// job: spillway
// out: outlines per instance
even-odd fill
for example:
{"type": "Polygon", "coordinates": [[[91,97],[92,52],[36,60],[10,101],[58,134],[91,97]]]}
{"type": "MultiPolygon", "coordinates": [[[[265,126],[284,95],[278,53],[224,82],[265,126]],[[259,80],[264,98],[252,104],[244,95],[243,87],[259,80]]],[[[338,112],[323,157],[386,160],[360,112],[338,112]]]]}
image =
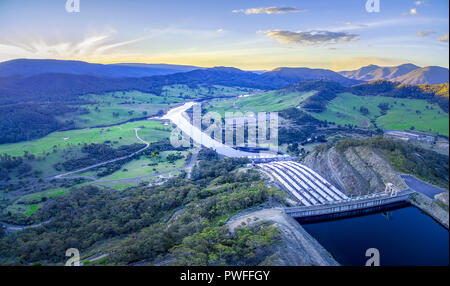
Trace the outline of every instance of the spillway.
{"type": "Polygon", "coordinates": [[[330,183],[316,172],[308,167],[293,161],[276,161],[269,163],[259,164],[259,166],[271,174],[283,187],[283,188],[300,201],[301,204],[305,206],[329,204],[348,200],[350,198],[330,183]]]}
{"type": "Polygon", "coordinates": [[[264,165],[261,166],[261,167],[273,175],[277,181],[295,197],[304,205],[307,206],[311,206],[312,204],[303,197],[282,177],[273,169],[268,166],[264,165]]]}

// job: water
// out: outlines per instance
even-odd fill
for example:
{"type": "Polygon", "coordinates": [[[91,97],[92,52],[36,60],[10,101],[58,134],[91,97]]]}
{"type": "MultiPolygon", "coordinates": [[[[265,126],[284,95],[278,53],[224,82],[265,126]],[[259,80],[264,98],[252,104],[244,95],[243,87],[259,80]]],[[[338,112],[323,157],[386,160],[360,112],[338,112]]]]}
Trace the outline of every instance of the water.
{"type": "Polygon", "coordinates": [[[370,248],[377,248],[380,253],[380,265],[422,266],[427,265],[431,266],[444,265],[449,265],[449,233],[447,229],[415,207],[408,205],[384,212],[334,220],[304,223],[299,221],[307,232],[317,239],[319,243],[327,249],[340,264],[353,266],[364,265],[368,257],[365,257],[366,250],[370,248]]]}
{"type": "Polygon", "coordinates": [[[212,138],[198,127],[192,125],[190,121],[183,116],[183,113],[190,108],[195,105],[195,102],[186,102],[184,105],[173,108],[168,111],[161,119],[165,119],[169,120],[179,128],[184,134],[193,139],[197,143],[208,148],[214,149],[218,154],[229,157],[240,158],[244,157],[251,158],[274,158],[279,156],[277,154],[265,153],[256,153],[246,152],[235,149],[216,140],[212,138]]]}

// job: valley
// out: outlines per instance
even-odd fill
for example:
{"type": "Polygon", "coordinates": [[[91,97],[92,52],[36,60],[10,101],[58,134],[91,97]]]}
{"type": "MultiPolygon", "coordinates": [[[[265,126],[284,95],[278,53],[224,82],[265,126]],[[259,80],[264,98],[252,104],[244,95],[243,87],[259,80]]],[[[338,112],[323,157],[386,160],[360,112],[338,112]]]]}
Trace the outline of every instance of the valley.
{"type": "Polygon", "coordinates": [[[384,130],[414,130],[449,136],[449,116],[436,104],[430,103],[425,100],[396,98],[380,96],[357,96],[349,93],[339,94],[339,95],[327,104],[327,110],[319,114],[309,113],[314,117],[341,125],[346,125],[348,124],[361,127],[373,128],[377,127],[384,130]]]}
{"type": "MultiPolygon", "coordinates": [[[[41,133],[35,133],[23,117],[13,117],[3,123],[3,128],[16,127],[17,136],[4,138],[8,142],[0,145],[0,220],[5,228],[0,227],[0,264],[17,265],[60,265],[59,252],[73,244],[81,249],[84,265],[328,265],[351,264],[333,247],[315,236],[321,231],[312,229],[286,216],[284,209],[302,204],[285,186],[301,186],[287,180],[284,187],[270,176],[270,169],[263,170],[259,164],[265,160],[294,160],[314,170],[343,193],[337,201],[384,194],[387,181],[400,190],[409,188],[402,177],[407,174],[438,187],[441,194],[448,194],[448,152],[437,151],[436,142],[448,146],[448,96],[440,86],[421,87],[392,85],[388,82],[369,83],[353,82],[321,70],[297,69],[280,69],[260,75],[235,69],[222,67],[177,73],[142,79],[117,79],[124,86],[119,88],[105,79],[102,88],[82,84],[71,91],[44,88],[35,90],[35,100],[52,112],[35,111],[58,122],[41,133]],[[214,140],[204,133],[207,124],[197,129],[190,124],[191,106],[200,102],[205,112],[215,112],[223,116],[228,112],[240,113],[278,112],[280,120],[279,134],[280,154],[259,154],[247,149],[237,149],[214,140]],[[426,141],[394,138],[388,133],[396,130],[406,131],[420,138],[433,138],[426,141]],[[173,146],[170,142],[172,131],[177,127],[183,131],[186,145],[173,146]],[[41,96],[46,92],[65,95],[60,98],[41,96]],[[319,79],[324,74],[337,81],[319,79]],[[306,73],[310,73],[307,80],[300,78],[306,73]],[[63,112],[51,109],[60,105],[63,112]],[[303,257],[288,252],[290,248],[303,257]]],[[[437,213],[445,225],[445,200],[435,197],[430,202],[416,205],[428,213],[437,213]]],[[[311,193],[308,201],[318,205],[332,199],[325,193],[311,193]]],[[[4,107],[19,115],[25,102],[5,102],[4,107]]],[[[291,167],[276,163],[277,168],[298,179],[291,167]]],[[[40,117],[30,114],[32,121],[40,117]]]]}

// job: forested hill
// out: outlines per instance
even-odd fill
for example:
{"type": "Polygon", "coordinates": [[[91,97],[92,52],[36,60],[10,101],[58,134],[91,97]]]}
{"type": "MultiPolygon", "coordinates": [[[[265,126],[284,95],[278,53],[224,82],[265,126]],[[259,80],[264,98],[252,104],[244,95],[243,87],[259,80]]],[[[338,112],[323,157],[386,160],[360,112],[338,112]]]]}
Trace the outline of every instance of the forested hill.
{"type": "Polygon", "coordinates": [[[399,66],[389,67],[382,67],[374,65],[369,65],[353,71],[343,71],[338,73],[347,78],[361,80],[369,82],[369,81],[382,80],[387,80],[395,82],[400,82],[406,84],[440,84],[449,82],[449,69],[437,66],[420,67],[413,64],[404,64],[399,66]]]}
{"type": "Polygon", "coordinates": [[[381,80],[371,82],[354,86],[350,88],[351,92],[358,95],[386,96],[391,97],[406,98],[425,99],[438,104],[442,109],[448,113],[449,109],[449,84],[447,83],[436,85],[425,84],[417,85],[402,84],[398,82],[393,82],[381,80]]]}
{"type": "Polygon", "coordinates": [[[363,82],[355,79],[350,79],[343,76],[333,71],[324,69],[297,68],[288,68],[284,67],[282,68],[278,68],[266,73],[262,74],[261,77],[265,82],[270,83],[280,88],[287,85],[306,80],[326,80],[335,82],[340,84],[344,86],[349,86],[357,84],[363,82]]]}
{"type": "Polygon", "coordinates": [[[0,78],[0,105],[33,101],[38,103],[45,102],[61,102],[76,101],[79,95],[90,93],[102,93],[111,91],[130,90],[139,90],[144,92],[159,93],[161,90],[161,85],[147,78],[104,78],[85,75],[62,74],[54,73],[46,73],[27,77],[21,76],[13,76],[0,78]]]}
{"type": "Polygon", "coordinates": [[[200,84],[211,85],[239,86],[243,87],[267,89],[273,89],[273,85],[267,84],[260,80],[258,75],[253,73],[230,68],[211,68],[213,69],[197,70],[194,71],[163,76],[158,76],[135,78],[107,78],[85,75],[81,75],[54,73],[49,73],[30,76],[13,76],[0,78],[0,105],[29,101],[41,102],[44,101],[73,101],[77,96],[89,93],[102,93],[112,91],[116,91],[135,90],[152,93],[159,95],[165,85],[182,84],[192,86],[200,84]]]}
{"type": "Polygon", "coordinates": [[[325,70],[297,69],[280,69],[260,74],[227,67],[216,67],[207,69],[201,69],[185,72],[147,77],[125,77],[115,78],[94,76],[87,74],[49,73],[34,74],[30,76],[24,75],[12,75],[0,78],[0,105],[29,101],[72,101],[79,95],[90,93],[101,93],[111,91],[135,90],[157,94],[160,94],[164,86],[178,84],[193,86],[201,84],[206,85],[212,85],[235,86],[270,90],[282,88],[290,84],[307,79],[323,79],[336,81],[346,86],[359,83],[359,81],[347,79],[334,72],[325,70]]]}
{"type": "Polygon", "coordinates": [[[187,72],[200,68],[195,66],[174,65],[160,64],[107,64],[109,65],[90,63],[80,61],[58,60],[50,59],[16,59],[0,63],[0,77],[15,76],[29,76],[47,73],[60,73],[80,75],[86,75],[102,77],[111,77],[115,78],[126,77],[145,77],[157,75],[164,75],[182,72],[187,72]]]}
{"type": "Polygon", "coordinates": [[[302,81],[285,88],[290,91],[309,91],[314,90],[318,92],[315,95],[308,98],[303,107],[314,112],[321,112],[325,110],[328,102],[336,97],[338,93],[347,92],[361,96],[381,96],[401,98],[422,99],[437,103],[445,112],[449,113],[449,84],[432,85],[428,84],[414,85],[402,84],[398,82],[393,82],[385,80],[379,80],[367,83],[356,85],[349,87],[345,87],[335,82],[326,80],[311,80],[309,81],[302,81]]]}

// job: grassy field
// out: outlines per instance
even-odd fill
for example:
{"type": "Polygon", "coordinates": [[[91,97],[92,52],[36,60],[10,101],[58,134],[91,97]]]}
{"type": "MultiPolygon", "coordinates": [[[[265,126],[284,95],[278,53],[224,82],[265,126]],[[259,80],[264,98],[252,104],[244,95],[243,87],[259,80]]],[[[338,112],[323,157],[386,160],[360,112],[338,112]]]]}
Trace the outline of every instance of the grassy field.
{"type": "Polygon", "coordinates": [[[437,133],[448,136],[449,134],[449,116],[436,104],[431,104],[424,100],[395,98],[376,96],[358,96],[347,93],[343,93],[327,104],[327,111],[320,113],[309,113],[319,119],[343,125],[350,124],[362,127],[373,127],[370,120],[375,120],[379,128],[387,130],[408,130],[413,126],[417,130],[437,133]],[[381,103],[389,103],[389,109],[385,115],[381,115],[381,109],[377,106],[381,103]],[[360,106],[365,107],[370,111],[367,115],[363,115],[360,111],[360,106]]]}
{"type": "Polygon", "coordinates": [[[99,182],[95,181],[90,183],[86,183],[88,184],[96,186],[109,188],[114,189],[120,191],[127,189],[127,188],[135,186],[141,183],[145,183],[147,184],[154,181],[158,181],[160,176],[161,177],[168,179],[166,178],[171,178],[180,175],[181,171],[175,171],[168,174],[164,175],[145,178],[139,180],[131,181],[119,181],[99,182]]]}
{"type": "MultiPolygon", "coordinates": [[[[168,96],[158,96],[153,94],[138,92],[140,91],[131,91],[127,92],[115,92],[99,95],[96,94],[86,95],[81,98],[92,103],[81,107],[90,111],[88,114],[78,115],[72,118],[77,126],[81,128],[86,127],[106,125],[114,124],[137,118],[142,118],[148,116],[152,116],[156,114],[161,110],[165,112],[171,107],[178,103],[182,102],[183,98],[168,96]]],[[[64,119],[68,118],[60,118],[64,119]]]]}
{"type": "Polygon", "coordinates": [[[162,173],[183,167],[185,164],[185,159],[187,155],[187,152],[180,152],[184,157],[184,158],[177,160],[173,163],[169,163],[166,158],[170,154],[178,153],[174,151],[169,151],[167,152],[163,152],[157,157],[150,158],[146,157],[142,157],[138,160],[134,160],[126,164],[118,171],[106,177],[103,177],[102,180],[112,180],[128,178],[132,178],[146,176],[158,173],[162,173]]]}
{"type": "Polygon", "coordinates": [[[269,112],[273,112],[283,110],[292,107],[297,107],[310,96],[314,94],[314,92],[294,92],[286,93],[282,91],[270,91],[268,92],[256,94],[250,96],[227,100],[212,102],[207,105],[208,111],[214,111],[223,115],[227,112],[260,112],[264,111],[269,112]]]}
{"type": "Polygon", "coordinates": [[[27,216],[29,216],[39,209],[44,203],[46,199],[53,198],[63,195],[68,191],[62,188],[53,189],[27,195],[21,197],[17,200],[11,205],[7,207],[6,211],[13,213],[21,213],[27,216]]]}
{"type": "Polygon", "coordinates": [[[75,147],[87,143],[102,143],[106,141],[117,142],[118,145],[129,145],[135,143],[143,143],[136,138],[134,128],[142,128],[139,132],[139,136],[144,140],[148,142],[155,142],[170,137],[171,126],[164,126],[161,122],[153,121],[137,121],[116,126],[104,128],[90,128],[58,132],[52,133],[38,140],[9,144],[0,145],[0,154],[5,153],[14,156],[20,156],[24,155],[24,151],[28,151],[30,154],[39,155],[43,155],[48,153],[52,153],[54,149],[59,150],[63,150],[70,147],[75,147]]]}
{"type": "Polygon", "coordinates": [[[80,129],[76,130],[57,132],[52,133],[38,140],[9,144],[0,144],[0,154],[4,153],[14,156],[22,156],[26,150],[31,154],[40,155],[51,153],[56,149],[63,149],[85,143],[101,143],[105,141],[118,141],[121,146],[138,142],[134,135],[133,127],[146,126],[139,133],[142,139],[152,142],[160,140],[169,136],[168,128],[156,122],[143,121],[128,123],[112,127],[102,128],[88,128],[93,126],[117,124],[131,119],[149,117],[161,111],[165,111],[177,104],[183,102],[185,97],[192,98],[209,96],[232,95],[254,92],[254,89],[234,87],[227,87],[221,86],[190,88],[184,85],[165,86],[162,96],[137,91],[121,92],[112,92],[100,95],[96,94],[85,95],[81,97],[92,104],[82,105],[90,113],[81,115],[69,115],[59,120],[73,120],[80,129]]]}
{"type": "Polygon", "coordinates": [[[231,87],[216,85],[209,87],[200,85],[195,88],[191,88],[186,85],[171,85],[169,86],[165,86],[163,89],[162,95],[171,98],[199,98],[204,97],[225,96],[238,95],[257,91],[256,89],[236,87],[231,87]]]}

